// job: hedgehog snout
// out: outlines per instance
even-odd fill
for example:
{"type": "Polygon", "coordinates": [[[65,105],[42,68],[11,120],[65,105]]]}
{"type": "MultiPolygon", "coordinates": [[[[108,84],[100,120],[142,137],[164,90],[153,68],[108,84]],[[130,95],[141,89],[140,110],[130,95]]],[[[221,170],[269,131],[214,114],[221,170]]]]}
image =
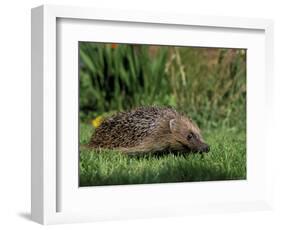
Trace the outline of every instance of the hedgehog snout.
{"type": "Polygon", "coordinates": [[[201,153],[206,153],[210,151],[210,146],[208,144],[204,143],[203,144],[200,148],[199,151],[201,153]]]}

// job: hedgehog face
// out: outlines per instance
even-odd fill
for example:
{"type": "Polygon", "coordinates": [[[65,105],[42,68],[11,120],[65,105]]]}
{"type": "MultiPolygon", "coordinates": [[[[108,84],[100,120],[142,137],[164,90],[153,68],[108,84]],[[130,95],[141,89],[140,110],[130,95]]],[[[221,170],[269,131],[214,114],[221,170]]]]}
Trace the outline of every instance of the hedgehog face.
{"type": "Polygon", "coordinates": [[[201,135],[199,128],[189,119],[185,117],[177,117],[179,118],[172,119],[170,120],[169,125],[172,136],[171,144],[170,145],[172,150],[179,151],[197,152],[202,153],[209,152],[210,148],[208,144],[205,143],[201,135]]]}

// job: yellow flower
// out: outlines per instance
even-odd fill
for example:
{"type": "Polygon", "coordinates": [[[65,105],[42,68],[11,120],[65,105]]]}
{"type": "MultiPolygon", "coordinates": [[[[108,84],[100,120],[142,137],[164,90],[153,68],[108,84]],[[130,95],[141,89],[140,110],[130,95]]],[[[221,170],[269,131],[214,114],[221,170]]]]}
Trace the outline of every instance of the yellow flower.
{"type": "Polygon", "coordinates": [[[100,116],[96,117],[96,118],[92,120],[92,125],[96,128],[100,126],[103,120],[103,117],[101,116],[100,116]]]}

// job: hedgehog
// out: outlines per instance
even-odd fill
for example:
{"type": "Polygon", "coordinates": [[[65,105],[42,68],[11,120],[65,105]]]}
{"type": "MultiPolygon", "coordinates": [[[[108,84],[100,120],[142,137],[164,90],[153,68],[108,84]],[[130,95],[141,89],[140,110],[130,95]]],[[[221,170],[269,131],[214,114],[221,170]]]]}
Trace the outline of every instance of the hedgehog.
{"type": "Polygon", "coordinates": [[[138,155],[168,152],[169,153],[204,153],[209,152],[210,148],[203,139],[199,128],[190,118],[178,112],[174,109],[170,107],[162,107],[150,106],[148,107],[141,107],[125,112],[120,112],[113,116],[102,121],[101,125],[97,128],[92,136],[88,145],[88,148],[99,149],[113,149],[129,155],[138,155]]]}

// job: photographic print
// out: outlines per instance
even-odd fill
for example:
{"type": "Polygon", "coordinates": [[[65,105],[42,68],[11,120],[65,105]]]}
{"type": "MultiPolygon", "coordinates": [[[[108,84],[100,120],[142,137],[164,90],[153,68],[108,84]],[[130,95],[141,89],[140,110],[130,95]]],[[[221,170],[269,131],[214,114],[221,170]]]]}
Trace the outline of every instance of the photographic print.
{"type": "Polygon", "coordinates": [[[85,42],[79,42],[79,146],[79,186],[95,186],[186,182],[205,181],[234,180],[246,180],[246,49],[171,46],[85,42]]]}

